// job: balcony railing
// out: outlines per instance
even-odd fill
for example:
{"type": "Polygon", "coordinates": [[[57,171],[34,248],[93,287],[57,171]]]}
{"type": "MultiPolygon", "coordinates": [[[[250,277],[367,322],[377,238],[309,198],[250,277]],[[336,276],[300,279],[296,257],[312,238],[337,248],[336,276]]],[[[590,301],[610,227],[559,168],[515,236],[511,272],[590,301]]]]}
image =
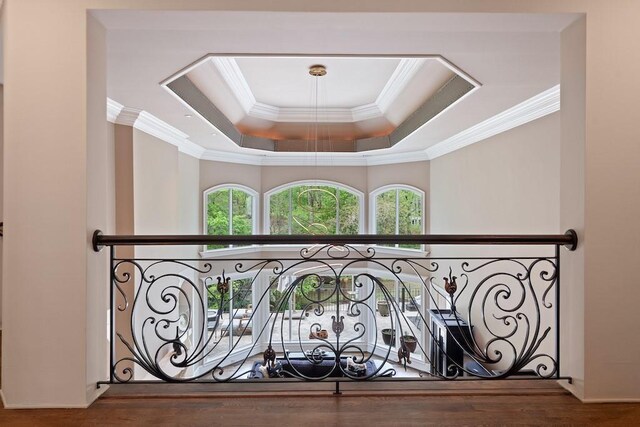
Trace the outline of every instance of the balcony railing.
{"type": "Polygon", "coordinates": [[[560,255],[562,245],[574,251],[578,240],[572,229],[563,235],[277,236],[110,236],[94,233],[94,250],[109,247],[111,264],[110,305],[110,378],[102,383],[177,382],[213,382],[330,381],[369,380],[464,380],[506,378],[563,379],[560,370],[560,255]],[[203,258],[197,255],[196,245],[251,245],[242,258],[232,255],[203,258]],[[383,245],[428,245],[432,252],[390,250],[383,245]],[[273,245],[302,245],[296,254],[273,245]]]}

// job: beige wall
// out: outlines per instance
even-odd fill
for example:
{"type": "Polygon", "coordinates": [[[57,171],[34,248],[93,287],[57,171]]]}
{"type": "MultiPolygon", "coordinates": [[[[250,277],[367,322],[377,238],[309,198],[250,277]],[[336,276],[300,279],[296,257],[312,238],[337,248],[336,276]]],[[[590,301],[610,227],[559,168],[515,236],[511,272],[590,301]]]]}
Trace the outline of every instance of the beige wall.
{"type": "Polygon", "coordinates": [[[562,383],[581,399],[585,397],[585,290],[584,286],[585,222],[585,73],[586,48],[585,41],[586,21],[583,17],[564,31],[561,36],[561,102],[562,108],[560,112],[562,125],[561,135],[560,216],[560,230],[575,229],[582,244],[573,252],[562,251],[561,288],[561,303],[562,323],[561,334],[564,343],[561,362],[562,371],[573,378],[572,384],[562,383]]]}
{"type": "Polygon", "coordinates": [[[99,28],[88,31],[86,11],[80,3],[64,3],[28,0],[4,2],[3,20],[5,82],[4,139],[4,222],[12,225],[6,228],[4,240],[2,393],[7,406],[84,406],[96,396],[95,373],[104,368],[103,358],[88,350],[91,345],[96,345],[96,351],[107,351],[107,342],[99,336],[105,329],[104,294],[90,287],[104,288],[106,253],[97,254],[90,248],[91,233],[95,228],[107,229],[106,218],[96,212],[108,205],[105,169],[95,166],[105,160],[97,153],[106,147],[103,139],[106,134],[104,101],[106,83],[99,63],[104,57],[99,28]],[[87,55],[88,36],[96,49],[91,60],[87,55]],[[48,64],[46,72],[42,73],[42,64],[48,64]],[[87,196],[96,192],[96,198],[87,196]]]}
{"type": "MultiPolygon", "coordinates": [[[[106,117],[106,29],[93,17],[87,16],[87,66],[86,75],[87,83],[86,106],[86,189],[86,208],[85,243],[90,245],[93,232],[98,228],[105,233],[114,233],[115,185],[113,180],[114,162],[114,149],[113,140],[108,139],[109,134],[106,117]]],[[[97,253],[86,247],[86,285],[85,322],[87,330],[104,330],[109,291],[109,283],[104,283],[104,278],[109,276],[109,264],[106,253],[97,253]]],[[[108,347],[104,339],[97,334],[86,334],[85,353],[84,357],[91,362],[86,364],[85,392],[87,401],[92,401],[105,390],[96,388],[95,384],[108,373],[108,347]]]]}
{"type": "MultiPolygon", "coordinates": [[[[4,101],[4,86],[0,84],[0,221],[3,221],[3,185],[4,175],[3,171],[4,167],[3,156],[4,149],[3,136],[3,119],[4,115],[3,111],[4,101]]],[[[0,330],[2,327],[2,291],[3,247],[2,237],[0,239],[0,330]]]]}
{"type": "Polygon", "coordinates": [[[202,193],[199,191],[200,179],[199,169],[200,161],[186,154],[178,153],[178,160],[178,231],[182,234],[200,234],[200,221],[199,223],[201,197],[202,193]]]}
{"type": "MultiPolygon", "coordinates": [[[[134,228],[136,234],[176,234],[178,227],[178,148],[134,128],[133,133],[134,209],[134,228]]],[[[136,248],[144,251],[151,248],[136,248]]]]}
{"type": "MultiPolygon", "coordinates": [[[[431,181],[430,202],[431,234],[557,234],[559,230],[560,158],[561,127],[560,113],[555,113],[431,161],[431,181]]],[[[472,246],[453,246],[431,245],[432,254],[437,257],[554,256],[554,247],[472,246]]],[[[480,297],[472,299],[472,288],[462,293],[456,304],[459,312],[469,316],[474,327],[474,336],[480,345],[493,338],[480,320],[487,317],[492,332],[500,331],[505,334],[510,332],[505,325],[492,321],[493,315],[507,314],[491,304],[479,304],[480,297]]],[[[535,354],[555,354],[555,309],[534,306],[533,300],[529,295],[520,310],[528,315],[533,326],[539,319],[542,330],[551,327],[551,333],[541,343],[535,354]]],[[[485,278],[492,284],[491,275],[515,271],[509,262],[485,266],[476,273],[469,273],[470,286],[479,286],[479,296],[489,288],[480,285],[485,278]]],[[[455,276],[461,277],[461,261],[451,262],[443,260],[438,262],[440,269],[433,275],[437,283],[441,283],[450,265],[455,276]]],[[[509,285],[513,294],[503,304],[508,307],[519,297],[518,286],[502,275],[499,282],[509,285]]],[[[490,368],[494,369],[506,369],[513,361],[511,353],[504,347],[504,360],[490,368]]],[[[540,280],[531,280],[532,287],[541,297],[551,283],[540,280]]],[[[525,345],[522,336],[526,326],[521,323],[511,342],[517,347],[525,345]]],[[[538,363],[549,363],[548,359],[542,358],[525,367],[533,370],[538,363]]],[[[555,299],[552,293],[547,300],[555,306],[555,299]]],[[[469,261],[474,269],[477,263],[469,261]]],[[[548,364],[550,373],[554,367],[548,364]]]]}
{"type": "Polygon", "coordinates": [[[431,233],[438,234],[553,234],[559,232],[560,118],[560,113],[555,113],[431,161],[431,180],[430,203],[431,233]]]}
{"type": "Polygon", "coordinates": [[[637,304],[640,299],[640,281],[632,268],[640,258],[640,157],[640,145],[638,141],[639,116],[637,96],[640,92],[640,49],[636,48],[639,35],[640,2],[628,0],[618,2],[591,1],[586,24],[586,57],[585,180],[584,257],[585,309],[584,313],[585,349],[585,398],[592,400],[617,399],[640,399],[640,369],[637,356],[640,352],[640,333],[633,332],[640,323],[640,311],[637,304]],[[627,82],[622,90],[613,90],[612,81],[627,82]]]}

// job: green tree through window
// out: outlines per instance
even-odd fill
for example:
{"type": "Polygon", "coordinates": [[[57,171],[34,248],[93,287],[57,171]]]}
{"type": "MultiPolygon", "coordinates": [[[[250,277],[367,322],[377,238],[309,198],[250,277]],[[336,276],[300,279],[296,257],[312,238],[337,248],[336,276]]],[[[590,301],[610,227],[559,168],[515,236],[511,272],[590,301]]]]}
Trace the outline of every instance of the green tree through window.
{"type": "MultiPolygon", "coordinates": [[[[421,193],[409,189],[401,188],[393,188],[380,193],[375,196],[375,216],[376,234],[395,235],[416,235],[423,233],[423,197],[421,193]]],[[[403,248],[419,249],[420,245],[406,244],[408,245],[396,245],[403,248]]]]}
{"type": "Polygon", "coordinates": [[[329,185],[298,185],[289,187],[271,195],[269,199],[269,206],[270,234],[307,234],[314,235],[357,234],[360,229],[360,203],[357,195],[341,187],[329,185]]]}
{"type": "MultiPolygon", "coordinates": [[[[206,228],[207,235],[249,235],[253,234],[253,211],[254,197],[247,192],[240,189],[232,188],[224,188],[207,193],[206,198],[207,205],[206,228]]],[[[208,245],[206,249],[216,249],[226,247],[222,245],[208,245]]]]}

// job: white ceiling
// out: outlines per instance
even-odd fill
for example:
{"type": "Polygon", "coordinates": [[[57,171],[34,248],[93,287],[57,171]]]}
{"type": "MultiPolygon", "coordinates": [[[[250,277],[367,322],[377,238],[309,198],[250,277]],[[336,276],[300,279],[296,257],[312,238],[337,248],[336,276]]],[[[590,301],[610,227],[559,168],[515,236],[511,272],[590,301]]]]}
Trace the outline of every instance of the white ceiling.
{"type": "Polygon", "coordinates": [[[449,80],[456,75],[454,66],[440,58],[428,57],[400,58],[361,56],[353,57],[223,56],[209,55],[184,72],[171,77],[170,81],[184,74],[243,134],[280,140],[305,140],[316,130],[337,140],[353,140],[387,135],[411,115],[449,80]],[[308,71],[313,64],[323,64],[328,73],[321,77],[312,77],[308,71]]]}
{"type": "MultiPolygon", "coordinates": [[[[263,152],[238,147],[198,117],[186,118],[190,110],[160,85],[166,78],[208,54],[290,55],[307,54],[322,56],[341,55],[362,55],[383,56],[442,55],[466,73],[482,83],[482,87],[429,122],[400,143],[380,154],[410,152],[427,149],[552,87],[559,83],[559,32],[577,17],[570,14],[461,14],[397,13],[184,12],[103,11],[93,12],[108,30],[108,96],[126,106],[146,111],[188,135],[189,140],[207,149],[264,156],[263,152]]],[[[265,77],[251,70],[250,60],[237,62],[249,80],[258,87],[256,99],[270,100],[275,90],[260,83],[265,77]]],[[[389,61],[365,82],[369,89],[377,87],[394,63],[389,61]]],[[[365,101],[366,96],[356,91],[351,96],[365,101]]]]}
{"type": "Polygon", "coordinates": [[[320,88],[318,100],[320,107],[351,108],[374,102],[399,64],[400,59],[382,58],[340,58],[312,57],[308,58],[292,57],[271,58],[267,57],[239,57],[235,60],[258,102],[285,108],[307,108],[313,105],[314,96],[313,87],[314,77],[308,74],[308,66],[315,64],[326,65],[328,74],[317,80],[320,88]]]}

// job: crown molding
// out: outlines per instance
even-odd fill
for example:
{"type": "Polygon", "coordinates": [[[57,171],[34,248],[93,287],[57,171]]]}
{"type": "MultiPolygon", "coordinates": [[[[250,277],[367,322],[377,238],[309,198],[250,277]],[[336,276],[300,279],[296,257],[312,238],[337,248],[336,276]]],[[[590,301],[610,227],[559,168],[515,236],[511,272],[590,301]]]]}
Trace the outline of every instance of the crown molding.
{"type": "Polygon", "coordinates": [[[303,157],[294,153],[282,153],[257,156],[231,152],[216,152],[209,150],[200,159],[205,160],[265,166],[369,166],[415,162],[429,160],[426,154],[423,150],[410,152],[375,155],[359,153],[308,153],[303,157]]]}
{"type": "Polygon", "coordinates": [[[179,151],[197,158],[200,158],[206,150],[205,148],[188,140],[188,135],[170,125],[149,113],[142,111],[134,125],[135,128],[162,140],[177,147],[179,151]]]}
{"type": "Polygon", "coordinates": [[[123,106],[116,118],[115,117],[114,123],[127,126],[134,126],[139,117],[142,110],[126,107],[123,106]]]}
{"type": "Polygon", "coordinates": [[[362,121],[377,118],[382,116],[383,112],[378,104],[374,103],[363,105],[351,109],[352,121],[362,121]]]}
{"type": "Polygon", "coordinates": [[[257,102],[256,98],[252,92],[248,83],[234,58],[228,57],[211,57],[210,59],[223,78],[242,107],[246,114],[248,115],[257,102]]]}
{"type": "Polygon", "coordinates": [[[405,88],[418,71],[424,64],[426,60],[425,58],[405,58],[400,60],[400,62],[389,79],[374,103],[383,115],[386,112],[390,106],[405,88]]]}
{"type": "Polygon", "coordinates": [[[552,113],[560,110],[560,85],[557,85],[523,102],[424,150],[384,154],[379,151],[348,153],[275,153],[246,148],[244,153],[209,150],[188,140],[188,135],[173,127],[147,112],[124,107],[112,100],[107,100],[107,110],[111,109],[111,114],[120,107],[120,112],[114,122],[129,125],[178,147],[180,151],[199,159],[232,163],[265,166],[369,166],[404,163],[431,160],[552,113]]]}
{"type": "Polygon", "coordinates": [[[351,108],[321,108],[317,109],[313,108],[279,107],[257,101],[248,83],[234,58],[230,57],[220,57],[210,56],[210,61],[216,68],[248,116],[275,122],[325,122],[350,123],[380,117],[384,114],[392,103],[400,94],[425,62],[427,58],[402,58],[394,71],[378,96],[375,102],[351,108]]]}
{"type": "Polygon", "coordinates": [[[205,150],[205,152],[198,158],[202,160],[216,161],[230,163],[242,164],[251,165],[262,165],[262,160],[265,155],[256,155],[240,153],[219,151],[211,150],[205,150]]]}
{"type": "Polygon", "coordinates": [[[120,114],[124,107],[123,105],[109,98],[107,98],[107,120],[112,123],[115,123],[117,118],[120,114]]]}
{"type": "Polygon", "coordinates": [[[378,155],[371,155],[367,156],[367,165],[370,166],[391,164],[404,163],[423,161],[429,160],[428,156],[424,150],[416,151],[398,153],[394,153],[378,155]]]}
{"type": "Polygon", "coordinates": [[[177,147],[179,151],[197,158],[201,158],[207,149],[188,140],[188,135],[170,125],[158,118],[147,112],[142,110],[125,107],[110,98],[107,98],[107,120],[114,123],[123,125],[130,126],[164,141],[177,147]],[[117,109],[119,114],[113,117],[117,109]]]}
{"type": "Polygon", "coordinates": [[[557,85],[525,101],[494,116],[426,149],[425,151],[429,159],[434,159],[506,131],[560,110],[560,85],[557,85]]]}

